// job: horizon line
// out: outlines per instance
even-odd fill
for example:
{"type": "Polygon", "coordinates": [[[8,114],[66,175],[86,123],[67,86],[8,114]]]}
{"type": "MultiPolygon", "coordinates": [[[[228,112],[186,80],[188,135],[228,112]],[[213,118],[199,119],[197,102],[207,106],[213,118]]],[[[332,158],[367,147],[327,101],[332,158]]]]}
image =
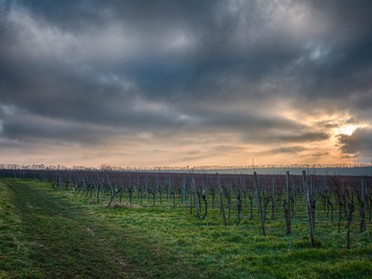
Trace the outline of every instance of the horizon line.
{"type": "Polygon", "coordinates": [[[39,164],[0,164],[0,169],[33,170],[93,170],[130,171],[165,171],[170,170],[174,171],[181,170],[191,171],[196,170],[223,170],[262,169],[279,168],[277,169],[287,168],[291,169],[296,168],[314,169],[315,168],[321,169],[326,168],[349,168],[368,167],[372,167],[372,162],[370,163],[360,163],[320,164],[267,164],[235,165],[208,165],[186,166],[153,166],[149,167],[139,166],[129,166],[123,167],[117,166],[113,166],[106,164],[102,164],[98,167],[79,165],[77,165],[70,167],[60,164],[53,165],[39,164]]]}

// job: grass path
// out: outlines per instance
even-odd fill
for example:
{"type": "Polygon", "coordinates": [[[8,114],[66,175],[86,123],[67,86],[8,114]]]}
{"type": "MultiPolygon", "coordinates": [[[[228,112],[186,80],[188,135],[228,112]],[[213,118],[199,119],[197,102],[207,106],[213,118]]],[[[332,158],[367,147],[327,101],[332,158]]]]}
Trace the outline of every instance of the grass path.
{"type": "Polygon", "coordinates": [[[142,278],[142,273],[152,278],[164,276],[172,278],[172,269],[166,270],[158,268],[168,261],[171,262],[175,260],[166,249],[162,249],[156,243],[151,244],[145,239],[131,235],[128,241],[123,227],[117,227],[95,216],[94,212],[78,204],[71,203],[69,199],[59,193],[54,194],[41,183],[33,181],[1,180],[0,185],[0,205],[2,214],[0,221],[0,278],[142,278]],[[147,266],[148,270],[144,269],[140,272],[136,266],[136,262],[143,266],[147,266]],[[132,260],[130,264],[125,257],[126,255],[132,260]]]}
{"type": "Polygon", "coordinates": [[[1,232],[2,236],[1,251],[2,258],[1,277],[18,278],[112,278],[116,277],[125,278],[135,278],[135,269],[126,262],[114,248],[104,239],[94,233],[94,222],[88,222],[84,212],[68,204],[60,198],[52,197],[44,191],[23,182],[8,181],[1,184],[2,206],[5,206],[5,214],[2,220],[1,232]]]}

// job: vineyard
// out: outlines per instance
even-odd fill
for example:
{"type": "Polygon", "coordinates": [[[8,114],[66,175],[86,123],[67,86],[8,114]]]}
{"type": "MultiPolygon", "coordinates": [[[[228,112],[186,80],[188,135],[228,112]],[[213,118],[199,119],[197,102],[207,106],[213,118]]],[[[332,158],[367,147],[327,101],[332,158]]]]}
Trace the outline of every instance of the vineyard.
{"type": "MultiPolygon", "coordinates": [[[[185,239],[171,235],[172,230],[180,230],[174,227],[186,220],[190,223],[196,225],[195,230],[205,231],[203,238],[212,233],[214,242],[232,247],[242,243],[256,241],[255,253],[272,253],[279,250],[288,253],[292,248],[296,251],[320,251],[350,251],[349,256],[359,255],[362,259],[358,266],[360,271],[357,278],[368,277],[372,269],[371,264],[367,264],[372,256],[371,238],[368,229],[372,222],[372,176],[347,176],[313,175],[305,171],[300,175],[291,175],[290,171],[282,175],[261,175],[254,172],[250,175],[182,172],[94,170],[52,170],[4,169],[0,172],[1,177],[38,180],[50,186],[55,192],[67,194],[75,199],[84,200],[88,207],[105,209],[117,219],[118,215],[129,224],[134,224],[138,230],[146,232],[145,221],[137,212],[163,215],[176,213],[170,219],[168,228],[164,219],[165,228],[158,229],[155,222],[146,225],[155,232],[159,230],[170,238],[176,238],[175,243],[179,250],[185,252],[186,246],[192,250],[186,235],[182,234],[185,239]],[[230,235],[232,230],[238,230],[240,234],[230,235]],[[214,229],[218,232],[208,231],[214,229]]],[[[233,253],[242,256],[244,249],[233,253]]],[[[340,252],[336,252],[329,258],[336,257],[340,252]]],[[[200,254],[209,254],[199,249],[200,254]]],[[[305,261],[310,259],[302,254],[305,261]]],[[[266,270],[267,275],[272,271],[266,270]]],[[[339,272],[343,272],[341,266],[339,272]]]]}
{"type": "Polygon", "coordinates": [[[346,227],[347,235],[346,246],[350,247],[350,226],[352,222],[358,222],[360,234],[367,230],[367,223],[372,223],[372,190],[368,188],[372,183],[372,177],[338,176],[323,176],[307,175],[305,170],[301,176],[290,175],[289,171],[284,175],[259,175],[255,172],[251,175],[180,173],[104,171],[74,171],[64,170],[60,171],[36,170],[2,170],[1,175],[25,178],[36,178],[49,183],[57,190],[66,191],[72,191],[78,195],[83,196],[97,203],[106,203],[108,207],[129,206],[139,205],[146,207],[164,206],[172,208],[181,207],[188,211],[198,219],[207,219],[214,215],[220,215],[220,220],[225,226],[234,224],[238,225],[243,221],[247,221],[257,217],[261,223],[261,235],[266,235],[266,220],[283,219],[286,234],[291,234],[291,224],[293,219],[307,219],[310,241],[314,248],[317,244],[314,236],[316,223],[318,214],[321,222],[328,222],[337,226],[338,233],[346,227]]]}

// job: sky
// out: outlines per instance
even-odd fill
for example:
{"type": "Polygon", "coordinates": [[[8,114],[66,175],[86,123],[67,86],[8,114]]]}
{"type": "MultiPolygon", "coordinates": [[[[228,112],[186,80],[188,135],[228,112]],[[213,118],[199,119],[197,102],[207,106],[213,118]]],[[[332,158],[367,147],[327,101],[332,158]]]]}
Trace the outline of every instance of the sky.
{"type": "Polygon", "coordinates": [[[311,164],[372,163],[372,1],[325,0],[303,1],[279,0],[267,1],[215,0],[211,1],[189,0],[185,1],[57,0],[0,0],[0,164],[59,164],[67,166],[93,166],[108,165],[126,167],[179,166],[275,164],[311,164]]]}

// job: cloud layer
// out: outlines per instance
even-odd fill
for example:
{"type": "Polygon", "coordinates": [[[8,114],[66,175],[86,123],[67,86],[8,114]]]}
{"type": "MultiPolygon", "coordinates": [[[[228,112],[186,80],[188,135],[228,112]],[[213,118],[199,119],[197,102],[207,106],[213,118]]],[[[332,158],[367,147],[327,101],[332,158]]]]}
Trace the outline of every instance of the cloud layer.
{"type": "Polygon", "coordinates": [[[20,1],[0,0],[0,132],[0,148],[5,162],[31,162],[98,165],[102,162],[121,165],[249,164],[253,157],[260,163],[308,163],[371,162],[372,108],[372,20],[369,13],[372,9],[370,1],[192,1],[20,1]],[[346,125],[354,125],[358,128],[350,135],[340,133],[346,125]]]}

